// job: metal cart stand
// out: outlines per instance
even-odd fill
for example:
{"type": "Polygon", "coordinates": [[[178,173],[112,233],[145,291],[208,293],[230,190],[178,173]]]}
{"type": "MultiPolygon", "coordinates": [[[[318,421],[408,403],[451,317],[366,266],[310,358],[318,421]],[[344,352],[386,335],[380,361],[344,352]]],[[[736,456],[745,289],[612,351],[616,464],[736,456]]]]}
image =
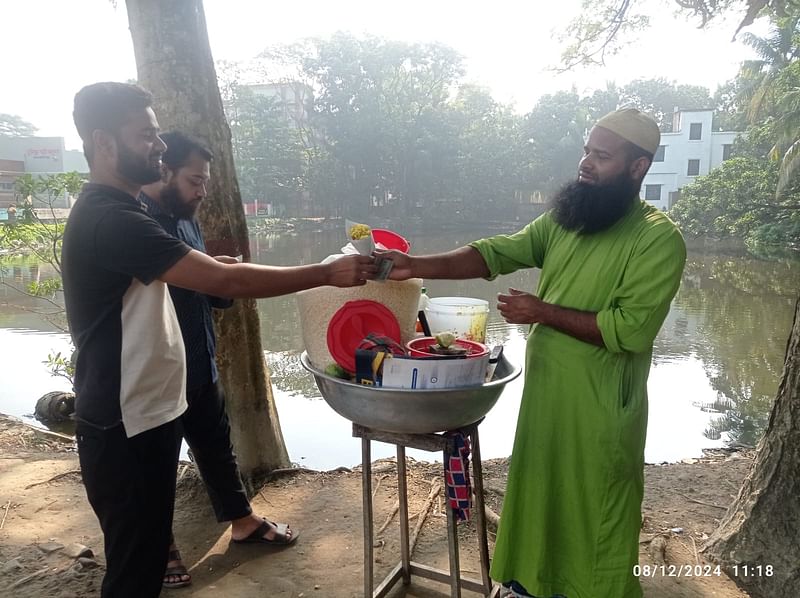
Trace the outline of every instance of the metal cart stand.
{"type": "Polygon", "coordinates": [[[435,452],[440,450],[446,463],[452,450],[453,440],[443,434],[403,434],[379,430],[353,423],[353,436],[362,439],[362,473],[364,552],[364,598],[383,598],[400,579],[406,585],[410,584],[413,575],[450,585],[450,598],[460,598],[462,587],[492,597],[498,596],[499,586],[494,587],[489,576],[489,559],[484,504],[483,482],[478,431],[479,421],[460,429],[470,438],[474,500],[472,512],[477,526],[481,581],[460,576],[456,515],[447,503],[446,509],[449,553],[449,572],[411,561],[409,547],[409,530],[405,451],[406,447],[435,452]],[[397,448],[397,463],[401,552],[401,560],[378,586],[374,588],[372,477],[371,472],[371,440],[395,444],[397,448]]]}

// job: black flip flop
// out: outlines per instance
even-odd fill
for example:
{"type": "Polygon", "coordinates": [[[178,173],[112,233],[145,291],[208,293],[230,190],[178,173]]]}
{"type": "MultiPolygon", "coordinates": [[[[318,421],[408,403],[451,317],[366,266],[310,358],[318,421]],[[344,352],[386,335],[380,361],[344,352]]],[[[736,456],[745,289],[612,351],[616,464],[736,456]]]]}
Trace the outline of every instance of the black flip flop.
{"type": "Polygon", "coordinates": [[[289,528],[288,524],[284,523],[275,523],[262,518],[262,522],[257,529],[245,538],[237,540],[232,538],[232,543],[243,544],[254,543],[275,546],[288,546],[294,543],[300,535],[293,529],[291,537],[287,537],[287,532],[289,528]],[[264,537],[269,531],[271,527],[275,527],[275,538],[269,539],[264,537]]]}

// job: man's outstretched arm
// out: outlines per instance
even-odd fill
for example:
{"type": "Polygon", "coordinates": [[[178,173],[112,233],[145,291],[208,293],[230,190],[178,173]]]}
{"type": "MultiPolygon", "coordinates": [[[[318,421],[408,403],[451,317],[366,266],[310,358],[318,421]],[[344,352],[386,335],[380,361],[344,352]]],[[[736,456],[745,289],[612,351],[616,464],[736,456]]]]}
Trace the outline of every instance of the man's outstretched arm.
{"type": "Polygon", "coordinates": [[[486,262],[477,250],[469,246],[465,246],[449,252],[419,256],[412,256],[396,251],[375,251],[378,257],[392,260],[394,264],[389,277],[394,280],[404,280],[415,277],[429,279],[449,279],[453,280],[489,277],[490,273],[486,262]]]}
{"type": "Polygon", "coordinates": [[[329,263],[297,266],[270,266],[245,263],[224,264],[197,250],[192,250],[159,277],[164,283],[220,297],[246,298],[274,297],[324,285],[343,287],[364,285],[367,280],[374,279],[377,269],[371,256],[346,256],[329,263]]]}

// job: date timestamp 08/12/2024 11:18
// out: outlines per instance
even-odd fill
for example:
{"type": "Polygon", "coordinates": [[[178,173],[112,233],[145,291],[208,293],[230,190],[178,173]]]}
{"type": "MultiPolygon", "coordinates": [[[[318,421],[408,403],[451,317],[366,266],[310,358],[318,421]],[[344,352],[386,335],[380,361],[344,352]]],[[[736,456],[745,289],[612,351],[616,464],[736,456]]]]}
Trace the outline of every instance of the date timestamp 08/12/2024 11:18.
{"type": "MultiPolygon", "coordinates": [[[[633,566],[633,575],[637,577],[703,577],[720,576],[723,572],[719,565],[638,565],[633,566]]],[[[743,564],[730,566],[730,572],[735,577],[770,577],[774,575],[774,567],[770,565],[754,565],[743,564]]]]}

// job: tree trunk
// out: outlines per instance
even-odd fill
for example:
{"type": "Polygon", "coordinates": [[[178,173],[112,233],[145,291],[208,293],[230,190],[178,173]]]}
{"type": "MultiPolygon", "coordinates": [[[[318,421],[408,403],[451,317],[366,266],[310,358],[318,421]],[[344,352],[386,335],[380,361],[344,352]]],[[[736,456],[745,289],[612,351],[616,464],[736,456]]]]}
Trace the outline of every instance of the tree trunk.
{"type": "MultiPolygon", "coordinates": [[[[140,83],[154,94],[156,115],[163,130],[178,129],[207,140],[215,156],[211,166],[211,181],[208,198],[203,202],[199,215],[208,251],[212,255],[243,255],[245,262],[250,260],[249,238],[232,156],[231,133],[224,114],[213,60],[210,49],[202,0],[127,0],[126,4],[140,83]]],[[[262,477],[271,470],[289,465],[261,344],[259,319],[255,300],[238,300],[217,319],[218,361],[231,424],[231,435],[245,483],[251,492],[262,477]]]]}
{"type": "Polygon", "coordinates": [[[775,402],[765,434],[759,444],[755,461],[736,498],[719,527],[710,538],[705,549],[709,556],[724,566],[738,584],[755,597],[774,598],[794,598],[800,595],[799,538],[800,532],[800,402],[800,299],[798,299],[792,328],[787,346],[784,368],[775,402]]]}

